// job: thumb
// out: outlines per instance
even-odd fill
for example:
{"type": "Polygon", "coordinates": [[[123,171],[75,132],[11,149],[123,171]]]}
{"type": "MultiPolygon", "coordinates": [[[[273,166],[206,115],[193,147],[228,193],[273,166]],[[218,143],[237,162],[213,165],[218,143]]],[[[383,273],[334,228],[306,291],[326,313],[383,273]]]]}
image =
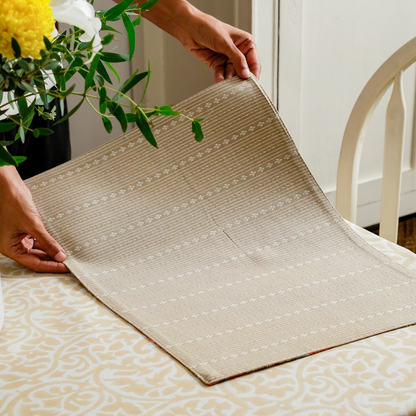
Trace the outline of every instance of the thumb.
{"type": "Polygon", "coordinates": [[[57,262],[61,262],[65,261],[67,257],[65,252],[55,239],[48,233],[44,227],[43,223],[40,220],[32,230],[30,230],[30,234],[36,239],[43,251],[44,251],[52,258],[57,262]]]}
{"type": "Polygon", "coordinates": [[[231,61],[236,72],[241,78],[246,79],[250,77],[250,70],[249,70],[245,55],[244,55],[233,43],[229,45],[229,51],[228,56],[230,61],[231,61]]]}

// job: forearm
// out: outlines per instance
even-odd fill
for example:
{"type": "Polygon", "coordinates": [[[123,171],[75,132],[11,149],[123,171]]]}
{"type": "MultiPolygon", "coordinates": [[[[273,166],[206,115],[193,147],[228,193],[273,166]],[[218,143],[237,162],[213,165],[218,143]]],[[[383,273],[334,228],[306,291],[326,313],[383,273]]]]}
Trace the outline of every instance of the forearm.
{"type": "MultiPolygon", "coordinates": [[[[185,0],[158,0],[160,1],[153,6],[148,10],[142,13],[142,16],[163,30],[181,41],[181,43],[185,43],[184,34],[189,31],[189,27],[190,25],[205,17],[212,17],[205,14],[196,8],[185,0]]],[[[140,5],[147,0],[138,0],[136,3],[140,5]]],[[[122,0],[114,0],[118,3],[122,0]]]]}
{"type": "MultiPolygon", "coordinates": [[[[20,177],[15,167],[13,166],[2,166],[0,169],[0,201],[3,200],[14,192],[16,186],[22,182],[20,177]]],[[[1,208],[1,201],[0,206],[1,208]]]]}
{"type": "MultiPolygon", "coordinates": [[[[214,17],[200,11],[185,0],[160,0],[148,10],[142,13],[144,17],[180,41],[184,47],[215,71],[215,78],[216,82],[232,77],[236,74],[243,78],[250,78],[250,71],[259,78],[261,68],[256,45],[251,34],[222,22],[214,17]]],[[[137,4],[142,4],[145,0],[137,0],[137,4]]],[[[119,2],[122,0],[114,0],[119,2]]]]}

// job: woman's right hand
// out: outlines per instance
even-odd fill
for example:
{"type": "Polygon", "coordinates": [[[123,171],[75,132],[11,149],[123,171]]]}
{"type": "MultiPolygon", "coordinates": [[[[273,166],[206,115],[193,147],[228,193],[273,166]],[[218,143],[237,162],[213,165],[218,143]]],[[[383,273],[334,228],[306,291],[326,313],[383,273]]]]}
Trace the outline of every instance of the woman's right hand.
{"type": "Polygon", "coordinates": [[[36,272],[61,273],[69,272],[68,268],[62,263],[66,258],[66,254],[59,244],[50,235],[46,230],[34,203],[30,192],[13,166],[1,166],[0,171],[0,253],[14,260],[24,266],[36,272]]]}

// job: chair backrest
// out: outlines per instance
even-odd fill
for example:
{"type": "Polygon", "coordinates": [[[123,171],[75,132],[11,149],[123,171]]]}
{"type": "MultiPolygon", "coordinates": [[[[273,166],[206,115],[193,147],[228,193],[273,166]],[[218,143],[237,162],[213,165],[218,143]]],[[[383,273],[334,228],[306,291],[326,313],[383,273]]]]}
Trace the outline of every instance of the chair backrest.
{"type": "Polygon", "coordinates": [[[380,228],[380,236],[392,242],[397,242],[397,237],[402,165],[406,110],[403,93],[402,80],[403,71],[416,61],[416,38],[413,38],[387,59],[374,74],[363,89],[353,108],[345,130],[339,160],[337,178],[336,209],[345,219],[356,223],[357,203],[358,177],[360,161],[363,143],[367,126],[378,103],[392,83],[394,83],[392,94],[386,112],[386,122],[383,165],[380,228]]]}

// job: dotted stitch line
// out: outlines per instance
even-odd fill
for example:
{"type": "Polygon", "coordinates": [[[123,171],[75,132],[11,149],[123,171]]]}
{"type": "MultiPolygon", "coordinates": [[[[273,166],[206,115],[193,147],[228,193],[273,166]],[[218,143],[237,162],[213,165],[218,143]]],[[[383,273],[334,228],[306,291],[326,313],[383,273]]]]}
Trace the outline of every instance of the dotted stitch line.
{"type": "MultiPolygon", "coordinates": [[[[234,282],[208,289],[197,293],[193,293],[186,295],[181,296],[177,298],[173,298],[166,301],[162,301],[156,304],[144,305],[134,308],[123,310],[122,313],[125,313],[142,309],[146,309],[150,307],[156,307],[167,303],[185,299],[189,297],[192,297],[210,292],[228,287],[245,282],[260,278],[263,276],[266,276],[270,273],[265,273],[260,276],[259,275],[242,280],[238,280],[234,282]]],[[[330,257],[334,257],[339,254],[343,254],[347,251],[352,251],[355,249],[352,247],[335,253],[331,253],[331,255],[327,255],[320,257],[314,258],[312,261],[308,260],[303,263],[299,263],[294,266],[290,266],[286,268],[282,268],[277,271],[271,271],[270,274],[274,274],[280,272],[284,272],[295,268],[304,266],[306,264],[310,264],[313,262],[318,262],[323,259],[326,259],[330,257]]],[[[245,257],[245,255],[241,253],[240,257],[245,257]]],[[[214,265],[218,266],[222,263],[216,263],[214,265]]]]}
{"type": "MultiPolygon", "coordinates": [[[[176,171],[181,166],[185,166],[188,162],[192,162],[197,158],[202,158],[205,152],[198,152],[196,156],[190,156],[187,161],[184,160],[172,166],[171,168],[167,168],[160,172],[155,173],[154,175],[148,177],[142,181],[137,182],[135,185],[131,185],[125,189],[122,189],[116,192],[112,192],[109,196],[104,196],[99,199],[95,199],[90,202],[86,202],[82,205],[78,205],[72,209],[68,209],[65,213],[60,213],[47,219],[46,222],[50,224],[58,219],[62,219],[67,214],[72,214],[74,211],[79,212],[81,209],[90,207],[92,205],[96,205],[103,202],[105,203],[109,199],[124,195],[127,191],[131,192],[140,187],[145,183],[149,183],[155,180],[167,175],[172,171],[176,171]]],[[[219,149],[222,145],[218,143],[211,148],[207,148],[205,151],[206,154],[210,154],[213,149],[219,149]]],[[[228,144],[231,140],[235,140],[240,136],[235,134],[229,139],[224,139],[222,143],[224,145],[228,144]]],[[[283,159],[287,160],[292,156],[297,154],[297,152],[292,152],[292,153],[284,156],[283,159]]],[[[258,128],[263,126],[265,122],[261,121],[257,124],[258,128]]],[[[261,172],[266,168],[262,167],[258,167],[258,172],[261,172]]],[[[282,159],[277,159],[275,164],[281,164],[282,159]]],[[[248,131],[244,130],[239,134],[244,136],[248,131]]],[[[254,176],[257,172],[251,171],[249,176],[254,176]]],[[[256,128],[252,126],[248,129],[252,131],[256,128]]],[[[248,176],[247,176],[243,175],[241,179],[245,180],[248,176]]],[[[229,184],[225,184],[224,189],[228,188],[229,184]]],[[[269,122],[273,119],[269,118],[265,121],[269,122]]],[[[47,182],[42,182],[42,184],[47,185],[47,182]]],[[[38,188],[32,187],[33,191],[38,188]]],[[[102,158],[107,157],[105,154],[102,158]]],[[[78,168],[77,171],[82,168],[78,168]]],[[[201,199],[202,196],[198,197],[201,199]]]]}
{"type": "Polygon", "coordinates": [[[352,295],[346,298],[342,298],[338,300],[324,303],[292,312],[285,313],[285,314],[254,323],[249,323],[242,327],[238,327],[234,329],[227,330],[223,332],[220,332],[193,339],[166,346],[169,348],[175,346],[180,346],[198,341],[228,334],[236,331],[240,331],[245,329],[271,322],[275,320],[279,320],[285,317],[289,317],[295,314],[300,314],[304,312],[308,312],[313,309],[315,310],[342,302],[346,302],[348,300],[352,300],[358,297],[362,297],[373,294],[376,292],[380,292],[391,289],[393,287],[399,287],[411,283],[409,280],[400,284],[397,284],[365,293],[361,293],[357,295],[352,295]]]}
{"type": "MultiPolygon", "coordinates": [[[[239,180],[235,179],[230,183],[225,183],[222,187],[218,187],[213,191],[209,191],[204,195],[193,198],[188,202],[184,202],[181,206],[176,206],[161,213],[156,214],[154,217],[149,217],[129,226],[99,237],[83,243],[82,245],[78,245],[72,250],[67,250],[68,255],[81,251],[83,248],[87,248],[93,244],[97,244],[101,241],[106,241],[110,238],[114,238],[128,231],[132,231],[136,228],[150,223],[163,217],[167,217],[172,214],[187,208],[191,203],[191,205],[210,197],[216,193],[218,194],[232,185],[236,186],[239,182],[241,180],[245,181],[249,176],[255,176],[258,172],[262,173],[267,168],[272,168],[274,164],[278,164],[281,163],[281,159],[277,159],[274,163],[270,162],[264,167],[258,167],[257,172],[253,171],[247,176],[243,175],[239,180]]],[[[280,207],[299,199],[303,196],[307,196],[311,191],[309,190],[305,190],[300,193],[296,193],[292,198],[287,198],[283,201],[278,202],[275,206],[271,206],[268,210],[273,211],[276,207],[280,207]]],[[[268,211],[266,208],[257,213],[253,213],[250,217],[255,218],[261,214],[265,215],[268,211]]],[[[247,217],[244,217],[240,222],[251,220],[247,217]]],[[[230,228],[234,225],[228,223],[225,228],[230,228]]],[[[82,205],[87,208],[90,204],[90,203],[86,203],[82,205]]],[[[55,217],[63,218],[63,214],[59,214],[55,217]]],[[[81,206],[77,206],[74,210],[80,210],[81,206]]],[[[317,187],[313,185],[312,190],[316,191],[317,187]]],[[[181,245],[189,245],[191,242],[186,242],[181,245]]],[[[173,249],[166,249],[165,252],[168,253],[173,249]]],[[[125,189],[118,192],[125,194],[125,189]]],[[[100,202],[96,200],[91,203],[93,204],[100,202]]],[[[158,252],[157,256],[161,256],[163,254],[158,252]]],[[[110,197],[116,196],[116,194],[111,194],[110,197]]],[[[56,218],[50,219],[47,221],[50,222],[56,218]]],[[[290,154],[286,156],[290,159],[290,154]]],[[[108,197],[101,198],[107,200],[108,197]]],[[[236,220],[235,225],[239,224],[236,220]]],[[[130,186],[128,190],[134,187],[130,186]]]]}
{"type": "MultiPolygon", "coordinates": [[[[132,148],[138,143],[142,143],[145,139],[141,137],[134,142],[130,142],[127,146],[122,146],[117,150],[113,150],[111,153],[103,155],[100,160],[96,159],[91,163],[87,163],[82,167],[78,167],[71,171],[69,171],[64,175],[61,174],[56,177],[51,178],[48,182],[44,181],[39,184],[34,185],[29,189],[35,190],[41,187],[45,187],[49,183],[53,183],[66,177],[70,177],[75,173],[79,173],[90,168],[91,166],[95,166],[103,162],[107,161],[108,158],[117,156],[118,153],[122,153],[128,148],[132,148]]],[[[236,88],[229,93],[234,96],[238,91],[243,91],[247,88],[251,88],[252,86],[241,86],[236,88]]],[[[212,103],[217,104],[221,101],[217,96],[211,103],[209,102],[205,104],[206,109],[212,107],[212,103]]],[[[167,123],[160,129],[156,129],[154,132],[155,136],[159,134],[161,129],[165,131],[169,128],[167,123]]],[[[178,121],[172,120],[169,124],[170,127],[175,127],[178,121]]],[[[182,115],[179,119],[179,123],[186,120],[182,115]]],[[[227,99],[229,95],[227,94],[223,94],[222,98],[227,99]]],[[[197,112],[201,112],[203,109],[202,107],[198,107],[197,112]]],[[[187,115],[191,118],[194,113],[192,112],[187,115]]]]}
{"type": "MultiPolygon", "coordinates": [[[[143,328],[144,330],[177,323],[202,316],[204,316],[224,310],[242,305],[245,305],[250,302],[256,302],[257,300],[264,299],[295,290],[336,280],[357,274],[373,270],[381,267],[381,265],[374,265],[376,266],[365,268],[367,269],[361,270],[362,269],[346,274],[342,274],[310,283],[307,283],[275,292],[274,292],[254,298],[225,306],[219,308],[215,308],[210,311],[206,311],[186,317],[145,327],[143,328]]],[[[260,278],[260,276],[255,276],[249,280],[260,278]]],[[[288,316],[292,314],[286,314],[283,316],[288,316]]],[[[405,282],[402,284],[407,284],[410,282],[405,282]]],[[[225,285],[225,286],[230,286],[234,284],[225,285]]],[[[261,276],[269,275],[267,273],[261,276]]]]}
{"type": "MultiPolygon", "coordinates": [[[[224,260],[221,262],[225,264],[232,260],[236,260],[239,258],[245,257],[248,255],[252,255],[258,252],[276,247],[283,243],[284,244],[291,240],[295,240],[299,237],[303,237],[307,234],[312,234],[315,230],[319,230],[325,227],[329,227],[332,223],[327,221],[322,225],[316,225],[315,228],[308,228],[307,230],[298,232],[297,234],[293,234],[290,238],[284,238],[267,245],[262,248],[260,247],[253,251],[247,251],[247,253],[224,260]]],[[[163,255],[172,253],[173,250],[180,250],[181,248],[190,246],[192,243],[197,244],[201,239],[205,239],[211,236],[215,236],[218,232],[214,230],[206,234],[204,234],[200,237],[195,238],[191,241],[187,241],[165,250],[165,252],[159,252],[154,255],[150,255],[146,258],[143,258],[129,264],[132,267],[158,257],[162,257],[163,255]]],[[[254,213],[249,217],[244,217],[243,220],[235,220],[233,224],[228,222],[224,228],[220,228],[220,232],[225,228],[229,229],[236,225],[240,225],[242,221],[248,221],[259,216],[259,213],[254,213]]],[[[84,274],[83,277],[97,276],[120,270],[125,270],[128,266],[121,266],[118,268],[113,267],[113,268],[99,272],[95,272],[90,274],[84,274]]],[[[137,288],[133,288],[118,292],[114,292],[103,296],[114,295],[119,293],[146,287],[147,285],[142,285],[137,288]]],[[[211,266],[209,265],[204,266],[203,269],[195,269],[194,272],[196,271],[208,270],[213,266],[218,266],[222,263],[214,263],[211,266]]],[[[260,214],[264,215],[274,210],[276,206],[272,206],[268,210],[264,209],[260,211],[260,214]]],[[[157,282],[164,283],[166,280],[160,280],[157,282]]],[[[67,250],[67,254],[71,254],[73,253],[67,250]]],[[[193,272],[187,272],[188,275],[193,274],[193,272]]],[[[336,218],[333,222],[334,223],[338,222],[336,218]]],[[[149,283],[148,285],[152,285],[156,283],[149,283]]],[[[173,277],[168,280],[173,280],[173,277]]]]}
{"type": "MultiPolygon", "coordinates": [[[[228,356],[222,357],[218,359],[213,359],[208,362],[203,362],[198,365],[194,365],[189,368],[196,368],[200,366],[205,366],[211,363],[215,363],[219,361],[223,361],[231,358],[235,358],[242,355],[246,355],[264,349],[286,343],[290,341],[293,341],[299,338],[303,338],[308,336],[327,331],[329,329],[334,329],[340,326],[344,326],[348,324],[352,324],[363,321],[367,319],[372,319],[378,316],[382,316],[386,314],[390,314],[414,307],[416,303],[415,304],[388,310],[384,312],[379,312],[373,315],[368,315],[367,317],[351,320],[334,325],[331,325],[327,327],[320,328],[319,330],[310,331],[309,333],[305,333],[298,336],[294,336],[290,338],[269,344],[269,345],[251,349],[251,350],[241,352],[237,354],[231,354],[228,356]]],[[[169,349],[169,346],[165,347],[169,349]]]]}

